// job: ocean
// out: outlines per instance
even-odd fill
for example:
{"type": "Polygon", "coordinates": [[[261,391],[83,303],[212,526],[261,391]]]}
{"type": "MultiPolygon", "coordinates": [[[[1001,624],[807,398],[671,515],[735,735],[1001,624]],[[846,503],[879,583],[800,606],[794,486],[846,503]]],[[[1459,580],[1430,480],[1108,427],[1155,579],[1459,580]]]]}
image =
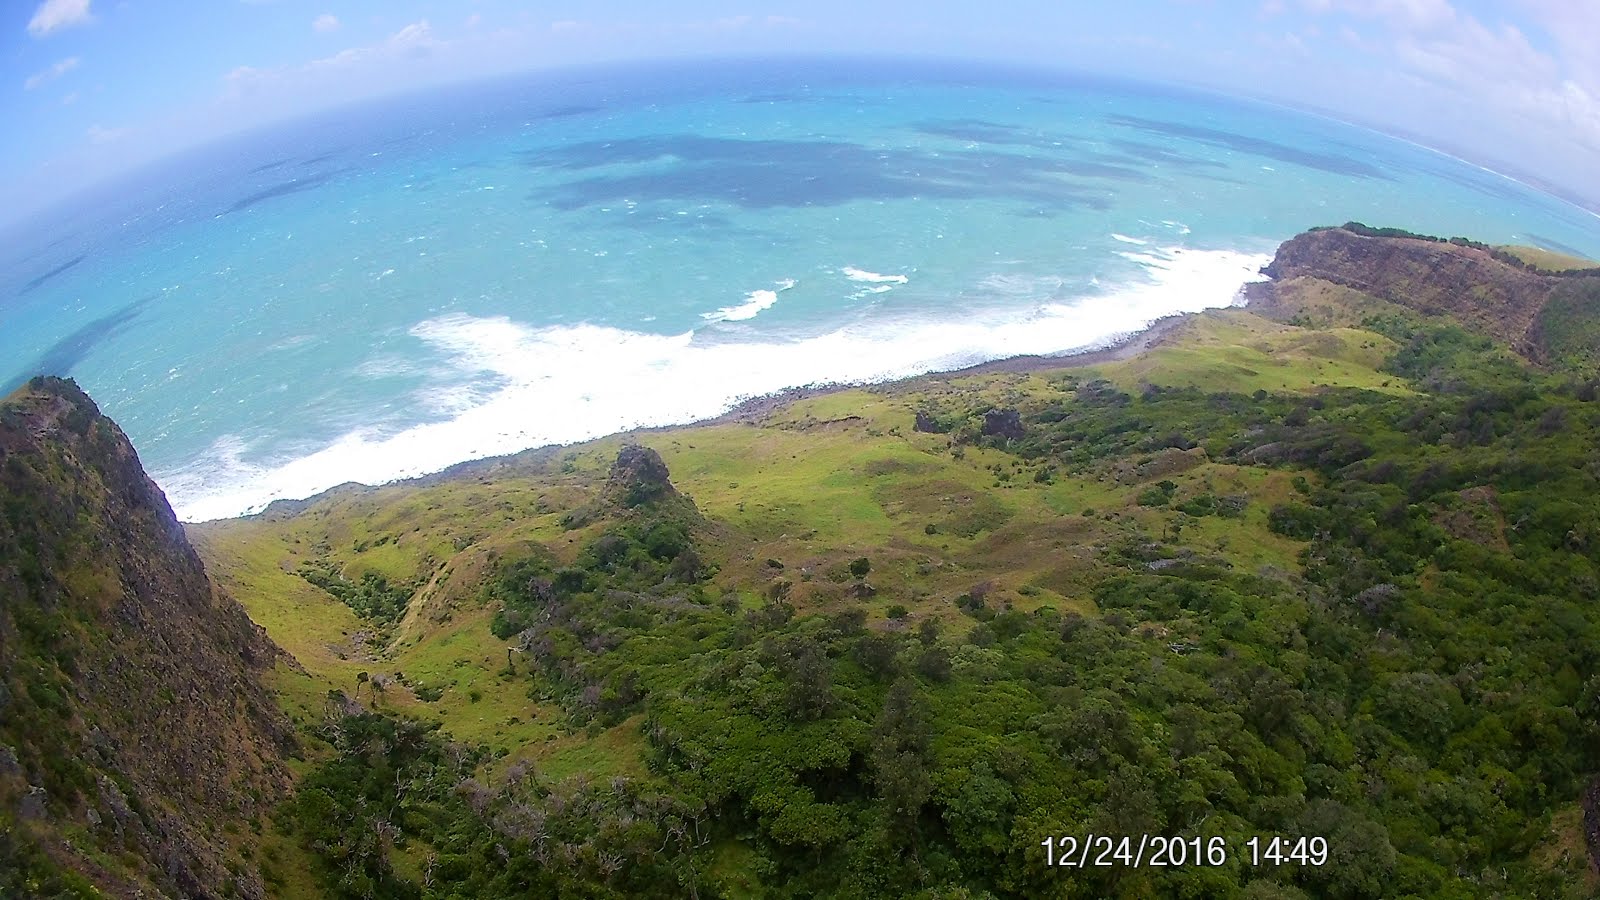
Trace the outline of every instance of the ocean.
{"type": "Polygon", "coordinates": [[[72,375],[125,430],[185,521],[235,516],[351,481],[378,483],[432,472],[465,460],[715,415],[746,397],[819,382],[871,382],[1005,357],[1099,347],[1168,314],[1231,305],[1281,241],[1311,226],[1354,221],[1600,257],[1600,217],[1495,174],[1421,147],[1321,117],[1193,91],[1057,73],[926,63],[799,60],[568,70],[451,88],[340,110],[196,150],[34,222],[0,246],[0,385],[43,371],[72,375]]]}

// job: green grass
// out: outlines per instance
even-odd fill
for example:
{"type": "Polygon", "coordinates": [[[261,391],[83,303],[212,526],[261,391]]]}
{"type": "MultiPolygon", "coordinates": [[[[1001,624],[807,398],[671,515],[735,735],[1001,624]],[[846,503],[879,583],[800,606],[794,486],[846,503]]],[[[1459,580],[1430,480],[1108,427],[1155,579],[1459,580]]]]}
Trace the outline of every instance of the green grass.
{"type": "MultiPolygon", "coordinates": [[[[1000,597],[1026,609],[1045,604],[1092,610],[1081,588],[1093,574],[1093,549],[1137,526],[1160,532],[1175,513],[1136,504],[1142,485],[1119,484],[1104,471],[1059,475],[1045,484],[1003,450],[968,445],[953,454],[949,435],[914,433],[913,414],[925,402],[958,401],[973,410],[1002,406],[1033,409],[1064,396],[1064,378],[1106,377],[1127,391],[1148,383],[1225,391],[1309,391],[1339,385],[1405,394],[1404,382],[1378,369],[1395,345],[1380,335],[1346,327],[1296,327],[1235,309],[1194,317],[1166,347],[1133,360],[1063,373],[981,375],[835,392],[793,403],[759,425],[725,424],[643,434],[636,439],[661,453],[677,485],[715,526],[709,537],[720,589],[735,591],[753,605],[779,579],[790,581],[790,602],[823,608],[860,604],[878,619],[900,603],[916,618],[960,619],[951,601],[979,581],[995,581],[1000,597]],[[872,598],[855,599],[841,567],[861,554],[873,559],[872,598]]],[[[439,722],[456,738],[538,760],[570,760],[613,772],[638,767],[638,741],[611,739],[619,752],[594,754],[583,737],[561,732],[558,711],[502,681],[507,644],[490,635],[480,587],[498,560],[543,545],[559,559],[570,559],[587,534],[562,529],[562,515],[597,498],[621,438],[583,444],[489,482],[467,479],[339,493],[295,517],[220,522],[190,528],[214,575],[304,668],[308,676],[279,679],[285,702],[304,717],[321,708],[329,687],[354,693],[359,673],[403,673],[411,684],[444,691],[437,701],[423,703],[398,683],[382,694],[382,707],[439,722]],[[369,570],[418,589],[388,648],[355,640],[372,626],[294,573],[301,561],[328,558],[351,578],[369,570]]],[[[1252,569],[1293,565],[1296,546],[1265,529],[1266,510],[1288,490],[1280,474],[1213,464],[1175,476],[1179,499],[1201,492],[1248,494],[1254,499],[1241,519],[1204,518],[1188,523],[1180,542],[1252,569]]]]}
{"type": "Polygon", "coordinates": [[[1596,261],[1557,252],[1529,246],[1508,245],[1499,248],[1526,263],[1544,271],[1561,271],[1591,268],[1600,266],[1596,261]]]}
{"type": "Polygon", "coordinates": [[[262,833],[256,838],[255,853],[260,864],[268,895],[281,900],[317,900],[326,896],[326,891],[314,876],[313,858],[292,835],[283,834],[270,816],[264,818],[262,833]]]}
{"type": "Polygon", "coordinates": [[[1571,278],[1556,288],[1540,313],[1536,325],[1547,362],[1558,364],[1579,372],[1595,373],[1600,370],[1600,278],[1571,278]]]}
{"type": "Polygon", "coordinates": [[[1397,379],[1378,370],[1384,360],[1394,351],[1394,342],[1372,332],[1344,327],[1321,329],[1303,328],[1271,321],[1244,311],[1228,310],[1208,313],[1192,319],[1173,343],[1152,354],[1102,367],[1103,375],[1125,390],[1136,390],[1142,383],[1194,387],[1210,392],[1308,391],[1331,386],[1354,387],[1397,393],[1407,392],[1397,379]]]}
{"type": "MultiPolygon", "coordinates": [[[[1069,396],[1072,383],[1102,376],[1132,393],[1145,384],[1190,385],[1209,391],[1314,391],[1339,384],[1401,394],[1409,388],[1378,368],[1395,345],[1379,335],[1342,326],[1298,327],[1231,310],[1196,317],[1168,346],[1145,356],[1088,370],[941,378],[832,393],[794,403],[758,425],[720,424],[636,435],[662,455],[679,490],[692,498],[709,524],[702,541],[718,569],[715,592],[734,592],[746,607],[757,607],[776,581],[788,581],[791,601],[803,609],[865,608],[873,627],[887,627],[890,606],[908,607],[907,629],[929,618],[960,634],[974,626],[954,601],[980,582],[989,582],[992,607],[1097,614],[1091,594],[1101,549],[1137,532],[1162,533],[1177,516],[1173,509],[1139,506],[1143,484],[1121,483],[1110,466],[1035,481],[1035,468],[1002,449],[970,445],[954,449],[949,435],[914,432],[916,409],[929,402],[978,411],[1003,406],[1035,411],[1069,396]],[[845,566],[857,556],[869,557],[875,597],[857,598],[845,566]]],[[[570,561],[601,525],[568,532],[561,517],[597,500],[622,438],[609,438],[575,447],[487,482],[467,479],[339,493],[292,517],[218,522],[189,529],[213,575],[305,670],[280,667],[272,683],[286,709],[303,725],[321,721],[330,688],[356,694],[358,673],[404,675],[406,685],[440,694],[429,703],[398,682],[376,697],[365,687],[359,698],[384,710],[439,723],[453,740],[489,746],[493,772],[527,760],[548,777],[645,775],[644,742],[637,716],[595,733],[571,729],[560,705],[531,697],[523,658],[514,677],[506,677],[508,642],[492,636],[483,588],[498,563],[542,545],[559,561],[570,561]],[[389,645],[364,646],[357,638],[374,627],[295,573],[301,562],[325,558],[351,578],[370,571],[417,590],[389,645]]],[[[1174,475],[1174,504],[1203,493],[1251,497],[1243,517],[1190,519],[1174,542],[1197,553],[1220,556],[1242,571],[1292,568],[1301,545],[1266,529],[1267,510],[1293,493],[1282,471],[1209,463],[1174,475]]],[[[722,861],[733,894],[760,896],[731,851],[722,861]]]]}

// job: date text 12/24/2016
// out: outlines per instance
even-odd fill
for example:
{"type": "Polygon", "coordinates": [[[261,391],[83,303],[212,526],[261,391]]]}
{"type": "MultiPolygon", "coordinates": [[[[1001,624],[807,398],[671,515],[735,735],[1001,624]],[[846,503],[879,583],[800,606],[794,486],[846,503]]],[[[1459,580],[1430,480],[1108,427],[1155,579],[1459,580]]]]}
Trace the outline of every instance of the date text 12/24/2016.
{"type": "Polygon", "coordinates": [[[1249,838],[1236,847],[1223,837],[1190,837],[1149,835],[1119,836],[1089,834],[1085,836],[1062,836],[1041,840],[1047,866],[1079,868],[1106,867],[1148,867],[1223,866],[1242,850],[1242,860],[1253,866],[1299,865],[1321,867],[1329,860],[1329,846],[1326,838],[1319,836],[1258,836],[1249,838]]]}

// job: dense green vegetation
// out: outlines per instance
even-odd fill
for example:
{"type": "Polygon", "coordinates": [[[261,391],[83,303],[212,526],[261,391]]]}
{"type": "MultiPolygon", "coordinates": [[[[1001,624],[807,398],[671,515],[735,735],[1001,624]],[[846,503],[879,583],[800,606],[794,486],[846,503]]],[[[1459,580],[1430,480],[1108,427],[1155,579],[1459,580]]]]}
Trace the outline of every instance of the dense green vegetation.
{"type": "Polygon", "coordinates": [[[1600,277],[1569,281],[1556,288],[1541,313],[1537,324],[1552,362],[1567,370],[1592,375],[1600,372],[1600,277]]]}
{"type": "Polygon", "coordinates": [[[982,435],[992,403],[956,393],[922,403],[920,422],[1033,469],[1032,482],[1103,476],[1132,481],[1134,516],[1108,512],[1086,598],[1094,610],[999,600],[988,582],[943,597],[898,599],[885,619],[868,615],[866,577],[879,569],[868,546],[839,567],[859,587],[828,608],[797,609],[781,576],[761,596],[720,587],[710,560],[732,540],[678,504],[647,495],[567,521],[583,542],[566,563],[538,547],[502,560],[487,588],[493,633],[511,643],[501,687],[553,708],[568,733],[634,729],[644,740],[646,772],[631,778],[547,777],[525,762],[501,773],[487,748],[464,746],[400,718],[331,714],[323,732],[335,754],[309,777],[283,816],[320,860],[327,887],[343,896],[977,897],[1028,896],[1472,897],[1588,895],[1580,863],[1547,858],[1554,809],[1574,803],[1595,765],[1600,709],[1600,507],[1600,401],[1581,371],[1539,371],[1483,338],[1444,323],[1394,316],[1365,323],[1398,345],[1383,370],[1415,393],[1349,389],[1244,393],[1150,384],[1129,391],[1099,377],[1067,378],[1026,410],[1022,438],[982,435]],[[1178,474],[1202,459],[1290,473],[1294,491],[1266,509],[1265,528],[1300,544],[1296,567],[1243,566],[1229,553],[1185,541],[1206,519],[1242,523],[1254,500],[1178,474]],[[1224,837],[1231,852],[1220,867],[1049,869],[1042,839],[1090,834],[1224,837]],[[1251,866],[1243,843],[1254,835],[1325,836],[1332,853],[1326,866],[1251,866]]]}
{"type": "MultiPolygon", "coordinates": [[[[1600,275],[1600,268],[1585,260],[1573,260],[1572,265],[1552,266],[1541,266],[1508,249],[1461,237],[1444,238],[1391,227],[1372,227],[1359,222],[1350,222],[1340,227],[1344,230],[1364,237],[1409,239],[1467,247],[1483,251],[1500,262],[1525,271],[1565,278],[1585,278],[1600,275]]],[[[1310,231],[1321,231],[1327,228],[1314,228],[1310,231]]]]}
{"type": "Polygon", "coordinates": [[[1527,248],[1458,250],[1355,224],[1279,253],[1295,265],[1257,305],[1186,318],[1155,352],[1074,368],[932,377],[795,399],[736,422],[644,433],[488,462],[420,483],[343,490],[288,513],[188,527],[197,557],[116,427],[70,382],[42,378],[0,405],[0,621],[0,896],[195,895],[301,897],[1588,897],[1600,894],[1600,763],[1600,278],[1527,276],[1582,263],[1527,248]],[[1112,844],[1104,866],[1055,866],[1042,843],[1147,834],[1194,839],[1186,866],[1131,865],[1112,844]],[[1253,861],[1249,841],[1273,835],[1325,841],[1319,863],[1253,861]],[[1525,260],[1520,273],[1482,258],[1478,250],[1525,260]]]}
{"type": "Polygon", "coordinates": [[[410,588],[393,584],[381,573],[370,571],[364,573],[359,579],[351,580],[325,559],[303,563],[298,572],[305,580],[328,592],[360,616],[382,626],[391,624],[403,616],[413,593],[410,588]]]}

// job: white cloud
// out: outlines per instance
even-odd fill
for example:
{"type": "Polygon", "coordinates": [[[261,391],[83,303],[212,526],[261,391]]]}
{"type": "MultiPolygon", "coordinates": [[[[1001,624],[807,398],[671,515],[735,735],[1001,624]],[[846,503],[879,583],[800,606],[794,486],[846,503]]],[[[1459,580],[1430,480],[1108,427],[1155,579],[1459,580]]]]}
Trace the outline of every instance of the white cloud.
{"type": "Polygon", "coordinates": [[[383,63],[426,56],[446,43],[434,37],[431,26],[425,19],[406,26],[379,44],[346,49],[334,55],[312,60],[303,64],[269,68],[238,66],[224,77],[231,96],[253,94],[272,86],[292,86],[309,82],[331,73],[341,73],[347,76],[379,67],[383,63]]]}
{"type": "Polygon", "coordinates": [[[1298,34],[1291,31],[1280,35],[1262,34],[1257,36],[1257,43],[1270,50],[1287,54],[1294,57],[1305,58],[1311,55],[1304,38],[1298,34]]]}
{"type": "MultiPolygon", "coordinates": [[[[1306,10],[1378,20],[1386,28],[1365,43],[1366,48],[1399,64],[1404,72],[1445,93],[1454,108],[1470,112],[1462,120],[1473,127],[1505,129],[1505,116],[1540,131],[1543,138],[1522,134],[1523,139],[1568,141],[1591,152],[1600,152],[1600,4],[1555,0],[1522,0],[1551,39],[1555,54],[1536,46],[1520,28],[1504,21],[1490,25],[1444,0],[1301,0],[1306,10]]],[[[1347,28],[1341,30],[1348,42],[1357,43],[1347,28]]]]}
{"type": "Polygon", "coordinates": [[[1383,19],[1406,28],[1415,30],[1435,28],[1445,26],[1457,18],[1457,12],[1448,0],[1303,0],[1303,6],[1311,12],[1318,13],[1340,12],[1358,16],[1383,19]]]}
{"type": "Polygon", "coordinates": [[[1560,52],[1560,59],[1569,77],[1589,86],[1591,90],[1600,89],[1600,3],[1577,0],[1522,0],[1523,4],[1530,8],[1535,22],[1548,34],[1560,52]]]}
{"type": "Polygon", "coordinates": [[[432,29],[426,19],[404,27],[390,38],[386,45],[391,49],[400,49],[411,54],[419,48],[425,48],[433,46],[439,43],[433,37],[432,29]]]}
{"type": "Polygon", "coordinates": [[[59,61],[48,68],[27,78],[24,83],[24,88],[31,91],[57,79],[77,68],[82,61],[79,57],[74,56],[59,61]]]}
{"type": "Polygon", "coordinates": [[[341,24],[338,18],[331,14],[324,14],[319,16],[313,21],[312,26],[315,31],[321,33],[329,33],[338,30],[341,24]]]}
{"type": "Polygon", "coordinates": [[[92,143],[103,144],[119,140],[127,135],[131,129],[123,128],[106,128],[97,124],[89,127],[87,131],[87,135],[92,143]]]}
{"type": "Polygon", "coordinates": [[[44,0],[36,10],[27,27],[28,32],[36,38],[43,37],[60,29],[89,24],[95,20],[91,10],[91,0],[44,0]]]}

